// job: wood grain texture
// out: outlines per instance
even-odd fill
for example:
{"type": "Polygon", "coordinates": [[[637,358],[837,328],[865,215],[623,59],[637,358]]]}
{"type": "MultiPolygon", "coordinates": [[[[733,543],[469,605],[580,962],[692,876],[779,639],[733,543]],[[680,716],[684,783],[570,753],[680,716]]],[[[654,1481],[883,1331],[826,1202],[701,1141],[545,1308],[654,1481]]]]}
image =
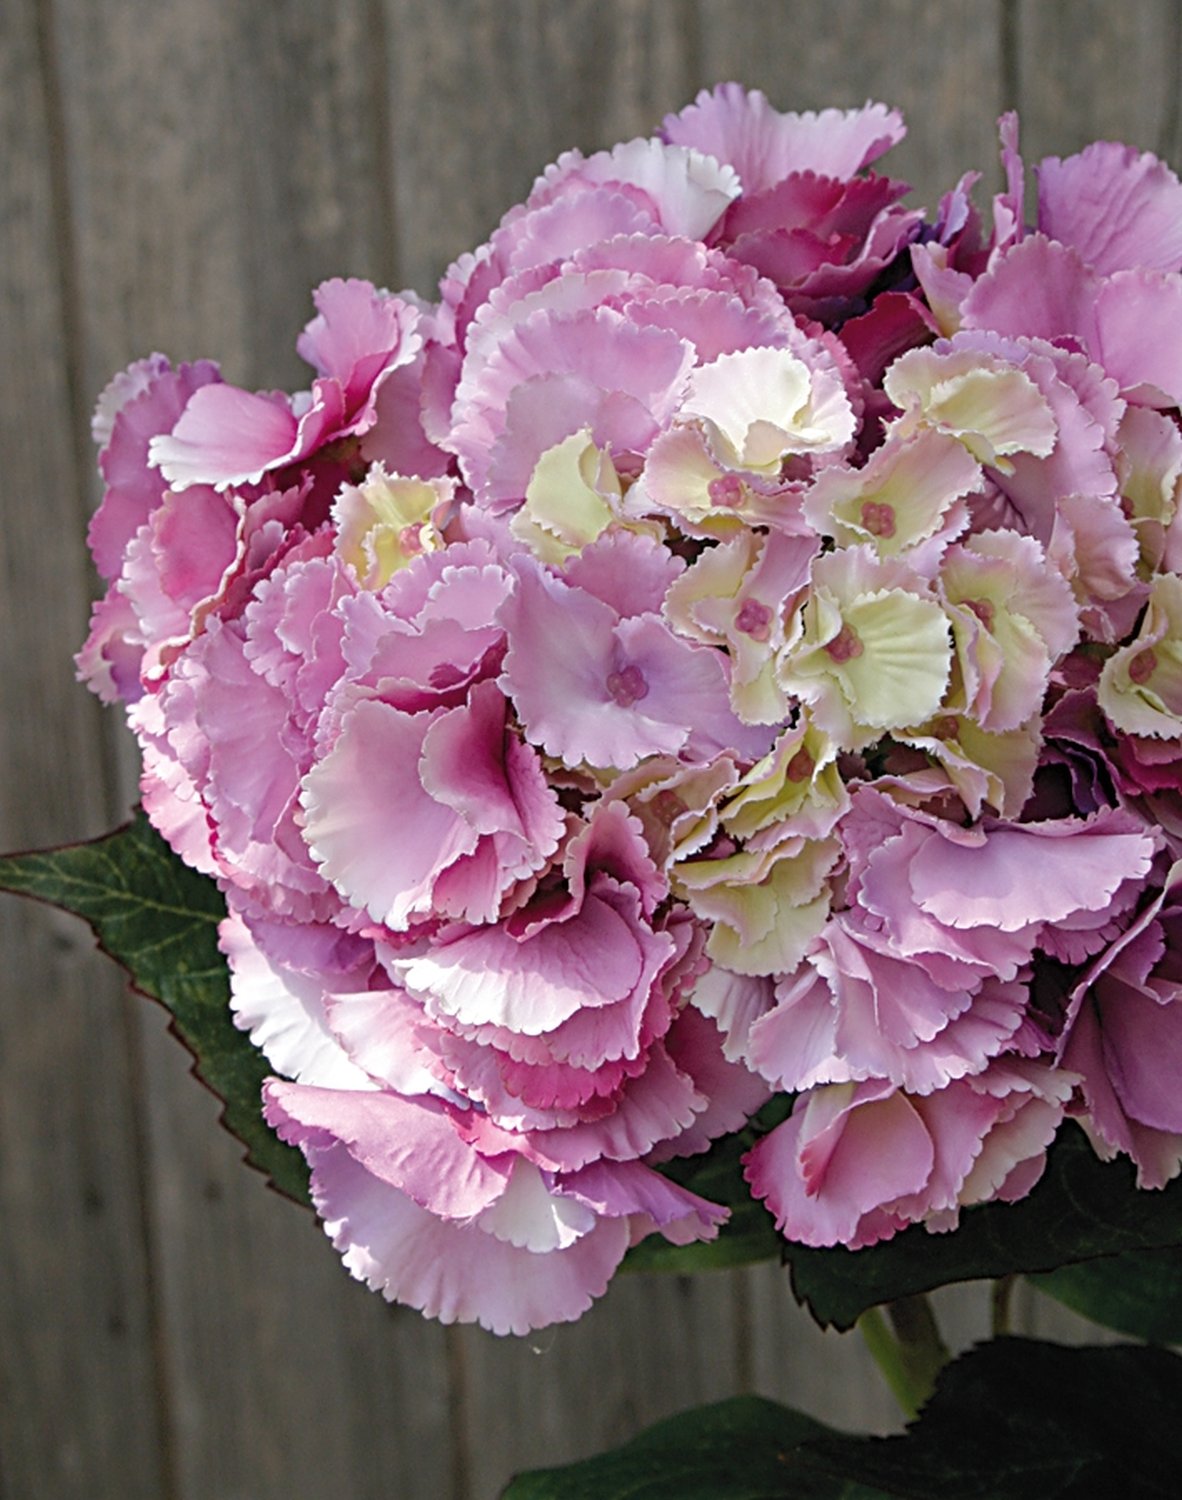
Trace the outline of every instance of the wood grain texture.
{"type": "Polygon", "coordinates": [[[1126,0],[1120,7],[1093,0],[1046,4],[1038,0],[1016,0],[1013,23],[1016,82],[1015,103],[1021,112],[1023,150],[1028,162],[1049,154],[1066,155],[1099,138],[1115,139],[1168,156],[1177,167],[1181,144],[1179,109],[1182,99],[1182,9],[1172,0],[1126,0]]]}
{"type": "Polygon", "coordinates": [[[691,7],[654,0],[525,0],[457,0],[443,8],[429,0],[385,0],[390,76],[391,165],[394,179],[401,282],[428,294],[450,261],[485,239],[510,206],[524,197],[542,168],[570,147],[590,152],[651,130],[670,107],[686,100],[697,84],[691,7]]]}
{"type": "MultiPolygon", "coordinates": [[[[294,352],[295,335],[311,313],[310,288],[328,274],[359,273],[383,281],[392,271],[388,205],[376,121],[382,119],[384,74],[370,54],[370,6],[335,5],[331,27],[313,4],[111,3],[100,8],[64,0],[59,36],[72,211],[79,265],[79,339],[88,390],[145,349],[161,348],[174,357],[218,354],[229,377],[249,385],[295,385],[307,377],[294,352]]],[[[188,1078],[188,1059],[166,1033],[161,1015],[143,1007],[137,1017],[146,1091],[146,1158],[177,1489],[186,1500],[252,1495],[447,1493],[452,1483],[443,1331],[416,1318],[391,1321],[382,1304],[351,1283],[310,1215],[287,1206],[240,1166],[240,1149],[216,1125],[217,1103],[188,1078]]],[[[131,802],[135,778],[124,773],[124,795],[131,802]]]]}
{"type": "Polygon", "coordinates": [[[879,0],[872,6],[851,0],[744,0],[740,5],[699,0],[702,68],[708,79],[732,78],[765,91],[778,108],[800,110],[858,106],[872,98],[900,108],[909,124],[909,137],[886,158],[885,168],[914,185],[914,200],[934,210],[939,198],[970,165],[989,173],[996,158],[995,120],[1001,101],[1001,6],[998,0],[879,0]]]}
{"type": "MultiPolygon", "coordinates": [[[[76,922],[5,897],[0,908],[0,1205],[0,1492],[11,1500],[24,1496],[93,1496],[95,1473],[113,1493],[145,1499],[168,1494],[163,1412],[156,1398],[155,1305],[145,1228],[137,1081],[121,978],[76,922]]],[[[31,3],[15,0],[0,11],[0,138],[5,144],[5,169],[0,175],[0,370],[8,372],[0,414],[0,670],[4,706],[0,718],[0,848],[37,846],[101,832],[113,820],[97,706],[73,683],[72,653],[83,636],[93,579],[85,555],[71,340],[71,243],[64,207],[51,40],[31,3]]]]}
{"type": "MultiPolygon", "coordinates": [[[[944,0],[792,0],[340,0],[330,8],[314,0],[8,0],[0,9],[0,371],[4,371],[0,628],[5,700],[0,845],[34,844],[101,832],[134,797],[134,766],[116,722],[71,681],[92,583],[81,547],[86,499],[96,492],[85,427],[91,401],[113,370],[156,347],[178,359],[212,354],[242,384],[291,387],[307,377],[293,349],[318,279],[350,273],[429,294],[447,263],[482,240],[548,161],[572,145],[590,151],[648,130],[702,87],[729,76],[764,89],[778,107],[804,109],[880,98],[904,108],[912,133],[887,164],[929,204],[968,166],[995,174],[995,115],[1020,104],[1028,154],[1071,150],[1097,134],[1182,154],[1177,107],[1180,13],[1171,0],[944,0]]],[[[693,1279],[621,1277],[588,1319],[517,1342],[428,1323],[351,1283],[317,1225],[246,1172],[158,1010],[121,999],[120,980],[73,923],[6,901],[0,1048],[0,1500],[164,1496],[164,1500],[491,1499],[515,1468],[574,1459],[690,1403],[755,1389],[850,1427],[897,1427],[891,1402],[857,1339],[821,1334],[793,1304],[785,1275],[772,1266],[693,1279]]],[[[987,1331],[982,1288],[941,1293],[941,1311],[957,1346],[987,1331]]],[[[1033,1296],[1021,1300],[1023,1327],[1076,1337],[1085,1325],[1033,1296]]]]}

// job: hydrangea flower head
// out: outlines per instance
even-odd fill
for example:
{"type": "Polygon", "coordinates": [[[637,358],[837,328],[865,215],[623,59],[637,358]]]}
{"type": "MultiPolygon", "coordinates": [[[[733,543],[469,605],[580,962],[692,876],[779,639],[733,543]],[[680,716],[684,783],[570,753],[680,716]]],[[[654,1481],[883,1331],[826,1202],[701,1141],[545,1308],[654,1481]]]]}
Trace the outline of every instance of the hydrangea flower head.
{"type": "Polygon", "coordinates": [[[1102,1155],[1127,1154],[1150,1189],[1182,1170],[1182,1118],[1172,1081],[1182,1050],[1182,284],[1182,188],[1163,162],[1109,142],[1035,165],[1036,221],[1027,226],[1016,118],[1000,124],[1005,184],[987,231],[966,172],[929,220],[876,165],[904,130],[886,105],[800,114],[731,83],[703,93],[649,137],[558,158],[482,245],[449,266],[435,303],[353,279],[325,281],[298,344],[312,383],[296,394],[239,390],[211,364],[145,359],[110,383],[94,420],[105,490],[89,536],[106,588],[77,664],[105,701],[122,700],[143,752],[143,804],[159,833],[225,892],[233,1016],[269,1060],[265,1118],[308,1158],[316,1209],[353,1275],[429,1315],[516,1333],[582,1315],[638,1239],[711,1240],[729,1216],[662,1170],[744,1126],[775,1090],[796,1095],[786,1119],[746,1153],[746,1181],[785,1235],[811,1245],[870,1245],[915,1224],[946,1232],[976,1203],[1024,1197],[1070,1116],[1102,1155]]]}

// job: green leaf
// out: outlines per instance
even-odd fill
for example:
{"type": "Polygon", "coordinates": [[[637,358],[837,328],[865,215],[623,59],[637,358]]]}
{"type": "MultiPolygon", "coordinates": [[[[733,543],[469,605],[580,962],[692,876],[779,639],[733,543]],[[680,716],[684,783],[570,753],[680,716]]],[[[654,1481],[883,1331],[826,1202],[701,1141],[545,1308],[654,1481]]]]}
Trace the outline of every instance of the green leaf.
{"type": "Polygon", "coordinates": [[[1044,1178],[1028,1197],[1014,1204],[994,1203],[965,1210],[955,1233],[934,1235],[915,1225],[886,1243],[860,1250],[816,1249],[789,1243],[785,1247],[795,1293],[821,1325],[849,1329],[866,1308],[958,1281],[1054,1270],[1061,1266],[1131,1251],[1182,1245],[1182,1178],[1161,1191],[1137,1190],[1130,1161],[1100,1162],[1080,1130],[1065,1126],[1051,1149],[1044,1178]]]}
{"type": "Polygon", "coordinates": [[[925,1409],[904,1435],[882,1439],[826,1437],[808,1443],[805,1452],[826,1472],[914,1500],[1085,1500],[1111,1495],[1148,1500],[1177,1496],[1182,1468],[1182,1359],[1164,1350],[1138,1347],[1066,1348],[1031,1339],[1003,1338],[983,1344],[946,1366],[925,1409]]]}
{"type": "Polygon", "coordinates": [[[225,915],[224,901],[213,881],[185,866],[138,811],[131,824],[93,842],[0,858],[0,888],[29,896],[78,914],[92,926],[101,948],[127,970],[136,990],[163,1003],[172,1015],[172,1029],[194,1055],[196,1075],[224,1102],[223,1122],[246,1147],[247,1161],[269,1175],[277,1188],[300,1203],[308,1203],[308,1175],[300,1152],[282,1143],[261,1118],[260,1088],[269,1068],[246,1034],[234,1026],[228,1006],[229,986],[227,963],[217,947],[217,925],[225,915]]]}
{"type": "Polygon", "coordinates": [[[624,1264],[626,1269],[683,1273],[743,1265],[781,1257],[786,1246],[765,1206],[753,1199],[743,1178],[740,1158],[760,1137],[788,1116],[790,1097],[778,1096],[760,1111],[744,1130],[718,1140],[707,1152],[696,1156],[671,1160],[658,1169],[678,1184],[708,1200],[731,1208],[731,1217],[713,1241],[676,1246],[654,1233],[630,1250],[624,1264]]]}
{"type": "Polygon", "coordinates": [[[1068,1266],[1029,1278],[1033,1285],[1073,1310],[1100,1324],[1153,1343],[1168,1344],[1182,1343],[1182,1248],[1172,1247],[1164,1249],[1139,1251],[1068,1266]]]}
{"type": "Polygon", "coordinates": [[[851,1484],[815,1468],[800,1451],[800,1443],[831,1431],[809,1417],[760,1397],[743,1396],[676,1415],[656,1424],[619,1448],[573,1465],[521,1474],[506,1489],[501,1500],[784,1500],[872,1500],[882,1492],[851,1484]]]}

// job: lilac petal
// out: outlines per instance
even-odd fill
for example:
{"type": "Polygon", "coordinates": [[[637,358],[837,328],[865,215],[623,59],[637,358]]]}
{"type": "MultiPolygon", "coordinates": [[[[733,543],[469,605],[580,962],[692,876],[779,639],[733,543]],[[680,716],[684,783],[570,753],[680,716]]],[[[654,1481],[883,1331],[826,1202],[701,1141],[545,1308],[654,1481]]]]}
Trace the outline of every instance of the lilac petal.
{"type": "Polygon", "coordinates": [[[482,927],[435,945],[425,954],[398,962],[404,984],[433,1010],[471,1025],[492,1024],[535,1035],[550,1031],[585,1007],[598,1008],[627,998],[642,977],[645,955],[628,923],[604,900],[589,895],[577,917],[545,927],[526,942],[518,942],[501,926],[482,927]]]}
{"type": "Polygon", "coordinates": [[[1182,1067],[1182,1003],[1176,995],[1163,1005],[1157,998],[1123,985],[1104,984],[1099,1008],[1103,1029],[1103,1053],[1113,1088],[1126,1115],[1144,1126],[1173,1133],[1182,1132],[1182,1101],[1177,1083],[1182,1067]]]}
{"type": "Polygon", "coordinates": [[[232,484],[257,483],[269,468],[285,460],[294,448],[298,422],[285,396],[255,394],[227,384],[221,384],[196,391],[170,434],[152,439],[149,458],[173,488],[182,489],[193,483],[206,483],[222,489],[232,484]]]}
{"type": "Polygon", "coordinates": [[[1050,342],[1072,338],[1089,350],[1095,346],[1096,299],[1102,281],[1074,250],[1035,234],[1009,249],[974,285],[963,306],[963,327],[988,329],[1018,337],[1039,338],[1050,342]]]}
{"type": "Polygon", "coordinates": [[[325,996],[324,1009],[330,1031],[358,1069],[387,1088],[403,1095],[437,1094],[461,1102],[440,1080],[437,1060],[420,1033],[427,1029],[421,1005],[400,988],[366,990],[358,993],[335,993],[325,996]]]}
{"type": "Polygon", "coordinates": [[[445,1221],[418,1207],[410,1198],[370,1175],[339,1146],[311,1149],[314,1201],[329,1235],[351,1273],[392,1301],[402,1302],[444,1322],[478,1322],[493,1333],[523,1335],[536,1328],[580,1318],[603,1292],[629,1244],[629,1231],[625,1220],[603,1220],[566,1249],[540,1254],[516,1247],[476,1227],[445,1221]]]}
{"type": "Polygon", "coordinates": [[[563,1170],[576,1170],[596,1160],[631,1161],[647,1155],[662,1142],[675,1141],[693,1126],[708,1103],[689,1076],[678,1068],[662,1045],[656,1045],[644,1072],[624,1084],[613,1111],[599,1120],[577,1124],[568,1128],[530,1132],[530,1146],[563,1170]]]}
{"type": "Polygon", "coordinates": [[[777,1004],[752,1024],[747,1052],[748,1061],[775,1087],[787,1091],[801,1091],[825,1083],[848,1082],[853,1075],[838,1051],[836,1036],[837,1013],[830,987],[811,965],[805,963],[794,977],[787,977],[777,988],[777,1004]]]}
{"type": "Polygon", "coordinates": [[[774,1001],[773,983],[769,977],[738,975],[714,963],[696,982],[690,995],[690,1004],[714,1021],[724,1037],[723,1054],[730,1061],[752,1061],[748,1054],[751,1030],[757,1020],[772,1008],[774,1001]]]}
{"type": "Polygon", "coordinates": [[[359,1167],[387,1186],[398,1189],[427,1211],[448,1219],[469,1220],[504,1194],[514,1159],[511,1155],[488,1159],[463,1140],[452,1119],[451,1108],[433,1098],[405,1099],[394,1093],[318,1088],[271,1079],[264,1086],[264,1116],[284,1141],[302,1148],[340,1144],[359,1167]]]}
{"type": "Polygon", "coordinates": [[[729,1217],[730,1210],[705,1200],[638,1161],[624,1162],[599,1161],[557,1179],[556,1191],[586,1203],[602,1216],[616,1218],[643,1214],[653,1228],[663,1231],[677,1225],[695,1232],[668,1236],[678,1243],[715,1239],[719,1225],[729,1217]]]}
{"type": "Polygon", "coordinates": [[[1134,403],[1160,409],[1176,408],[1182,401],[1182,275],[1138,270],[1117,272],[1102,283],[1096,292],[1094,349],[1105,370],[1117,380],[1124,395],[1134,403]],[[1144,331],[1151,326],[1154,337],[1147,338],[1144,331]]]}
{"type": "Polygon", "coordinates": [[[572,767],[583,761],[625,769],[646,754],[677,751],[688,737],[689,726],[678,723],[653,725],[634,708],[637,698],[625,692],[632,679],[624,677],[614,637],[615,611],[583,589],[572,588],[540,568],[519,563],[517,591],[500,615],[511,643],[504,664],[501,686],[512,698],[529,739],[572,767]],[[615,695],[608,682],[619,680],[615,695]]]}
{"type": "Polygon", "coordinates": [[[916,855],[910,871],[911,889],[920,908],[951,928],[986,927],[1012,933],[1034,922],[1055,922],[1077,911],[1102,911],[1123,881],[1144,877],[1158,845],[1150,829],[1131,827],[1123,814],[1099,815],[1091,820],[1067,819],[1049,823],[997,826],[976,846],[943,838],[929,840],[916,855]]]}
{"type": "Polygon", "coordinates": [[[707,1149],[711,1141],[744,1127],[748,1119],[768,1100],[771,1090],[766,1080],[742,1064],[726,1059],[723,1048],[723,1037],[719,1028],[694,1007],[688,1005],[675,1019],[665,1041],[666,1049],[679,1069],[691,1078],[708,1103],[685,1132],[657,1148],[649,1157],[652,1161],[693,1154],[707,1149]]]}
{"type": "Polygon", "coordinates": [[[1038,183],[1038,228],[1052,239],[1071,246],[1096,270],[1103,273],[1140,267],[1168,271],[1182,269],[1182,185],[1168,166],[1157,157],[1114,142],[1096,141],[1071,158],[1046,157],[1036,168],[1038,183]]]}
{"type": "MultiPolygon", "coordinates": [[[[219,946],[228,959],[231,972],[231,1009],[237,1026],[250,1032],[252,1043],[262,1051],[274,1068],[299,1082],[323,1087],[368,1090],[377,1086],[350,1059],[329,1028],[325,1006],[328,985],[340,991],[365,985],[367,974],[364,969],[351,976],[316,973],[265,951],[256,941],[251,927],[235,912],[219,925],[219,946]]],[[[336,929],[307,926],[293,930],[306,962],[309,936],[322,946],[321,964],[344,936],[336,929]]],[[[284,937],[294,929],[270,923],[272,943],[282,947],[284,937]]]]}
{"type": "Polygon", "coordinates": [[[860,109],[797,113],[776,111],[760,90],[747,91],[735,83],[725,83],[699,93],[694,102],[679,113],[666,116],[661,129],[666,140],[693,147],[735,167],[747,195],[778,184],[792,172],[807,170],[842,179],[852,177],[903,138],[905,129],[900,113],[880,104],[868,104],[860,109]]]}
{"type": "Polygon", "coordinates": [[[651,537],[626,531],[607,531],[567,564],[564,576],[569,583],[601,600],[622,617],[648,613],[659,614],[669,588],[686,566],[667,546],[651,537]]]}
{"type": "Polygon", "coordinates": [[[320,375],[338,380],[344,389],[346,410],[353,416],[368,397],[379,373],[409,362],[418,354],[422,340],[415,330],[420,318],[417,310],[407,301],[378,291],[365,280],[336,278],[323,283],[312,293],[317,312],[297,341],[297,351],[320,375]]]}
{"type": "Polygon", "coordinates": [[[131,389],[137,391],[112,414],[110,432],[98,462],[107,486],[103,500],[88,527],[88,542],[100,573],[108,580],[121,572],[125,546],[162,498],[166,482],[148,463],[150,441],[172,430],[195,391],[221,379],[216,365],[203,361],[170,369],[162,357],[156,356],[143,386],[137,379],[131,389]]]}
{"type": "Polygon", "coordinates": [[[345,718],[335,746],[304,778],[300,791],[306,843],[323,874],[352,903],[399,931],[415,916],[429,913],[434,875],[476,848],[478,834],[454,809],[435,799],[423,786],[417,770],[426,735],[436,715],[408,715],[379,701],[360,701],[345,718]]]}
{"type": "Polygon", "coordinates": [[[911,1103],[899,1092],[884,1093],[880,1083],[839,1086],[800,1096],[790,1119],[760,1140],[745,1158],[745,1175],[755,1197],[765,1200],[786,1238],[819,1247],[859,1241],[864,1216],[896,1199],[921,1193],[931,1177],[935,1156],[930,1135],[911,1103]],[[824,1165],[810,1166],[816,1147],[824,1145],[824,1165]],[[818,1105],[836,1114],[832,1121],[823,1118],[818,1105]]]}

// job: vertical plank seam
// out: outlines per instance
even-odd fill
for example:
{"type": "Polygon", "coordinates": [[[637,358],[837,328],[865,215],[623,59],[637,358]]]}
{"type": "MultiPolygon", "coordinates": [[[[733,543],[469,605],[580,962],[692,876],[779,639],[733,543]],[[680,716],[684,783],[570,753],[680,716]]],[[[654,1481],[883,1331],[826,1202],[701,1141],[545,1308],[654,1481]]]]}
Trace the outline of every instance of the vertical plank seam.
{"type": "Polygon", "coordinates": [[[89,469],[89,450],[84,433],[88,430],[85,406],[82,396],[82,367],[80,301],[76,248],[70,212],[66,136],[61,85],[57,67],[53,0],[35,0],[34,9],[38,69],[44,103],[48,150],[50,206],[52,221],[51,242],[60,308],[66,405],[70,418],[70,445],[78,490],[82,491],[82,477],[89,469]]]}
{"type": "MultiPolygon", "coordinates": [[[[720,80],[707,79],[704,75],[705,64],[703,27],[700,6],[706,0],[699,0],[699,4],[685,9],[681,34],[683,41],[683,56],[688,80],[691,100],[702,87],[709,87],[720,80]]],[[[678,108],[684,107],[679,103],[678,108]]]]}
{"type": "Polygon", "coordinates": [[[1167,55],[1165,69],[1165,98],[1161,125],[1157,143],[1157,154],[1168,160],[1179,148],[1178,135],[1182,102],[1179,97],[1182,90],[1182,7],[1175,3],[1167,7],[1164,42],[1167,55]]]}
{"type": "Polygon", "coordinates": [[[999,0],[999,74],[1000,92],[999,113],[1021,108],[1021,73],[1019,0],[999,0]]]}
{"type": "Polygon", "coordinates": [[[393,123],[390,97],[391,75],[388,25],[384,0],[369,0],[367,9],[369,40],[367,55],[369,67],[369,87],[372,99],[376,134],[375,157],[379,194],[378,226],[382,244],[379,272],[384,284],[392,284],[393,288],[401,288],[403,284],[402,256],[399,252],[398,227],[395,186],[396,165],[392,142],[393,123]]]}
{"type": "MultiPolygon", "coordinates": [[[[70,423],[70,447],[81,522],[86,511],[84,477],[90,464],[88,405],[83,392],[83,348],[80,280],[71,212],[68,144],[53,0],[34,0],[34,24],[38,74],[44,103],[52,231],[49,245],[58,292],[66,405],[70,423]]],[[[130,1108],[138,1219],[137,1228],[145,1272],[145,1296],[151,1363],[161,1500],[177,1500],[175,1449],[161,1304],[155,1274],[155,1242],[149,1208],[146,1105],[142,1056],[132,1017],[133,997],[124,995],[119,1018],[132,1080],[130,1108]]],[[[98,742],[109,811],[116,779],[117,759],[111,737],[104,733],[98,742]]]]}
{"type": "Polygon", "coordinates": [[[472,1469],[467,1420],[468,1390],[467,1363],[461,1330],[454,1323],[444,1329],[445,1358],[448,1384],[448,1421],[452,1442],[452,1500],[471,1500],[472,1469]]]}

